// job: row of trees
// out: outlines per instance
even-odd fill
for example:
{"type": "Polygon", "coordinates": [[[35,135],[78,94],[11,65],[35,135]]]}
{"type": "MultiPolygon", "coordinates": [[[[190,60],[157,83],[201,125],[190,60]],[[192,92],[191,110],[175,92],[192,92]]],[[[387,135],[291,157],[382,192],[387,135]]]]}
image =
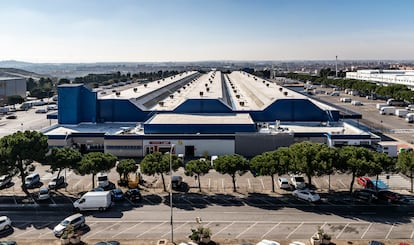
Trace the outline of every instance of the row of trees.
{"type": "MultiPolygon", "coordinates": [[[[269,176],[272,180],[272,191],[275,191],[274,176],[292,173],[301,173],[307,175],[308,185],[312,185],[312,178],[316,176],[330,176],[336,173],[346,173],[351,175],[350,192],[352,192],[353,185],[356,177],[366,175],[377,176],[384,172],[402,172],[411,178],[411,191],[413,191],[414,165],[414,152],[402,152],[396,161],[385,154],[361,147],[347,146],[340,148],[332,148],[322,144],[307,142],[302,142],[258,155],[249,160],[237,154],[220,156],[214,160],[212,165],[207,160],[192,160],[186,163],[184,167],[186,176],[197,176],[198,186],[201,192],[200,176],[207,174],[213,168],[219,173],[231,175],[233,184],[233,190],[236,191],[236,175],[240,176],[250,171],[256,176],[269,176]]],[[[67,168],[72,169],[81,175],[91,175],[94,189],[95,175],[100,172],[106,172],[114,168],[118,159],[113,155],[100,152],[93,152],[82,155],[76,150],[68,147],[51,149],[50,153],[47,142],[47,136],[35,131],[19,132],[0,138],[0,174],[19,175],[22,181],[22,190],[28,194],[24,181],[30,170],[32,170],[34,161],[50,165],[51,170],[60,174],[63,169],[67,168]]],[[[161,175],[164,190],[166,190],[164,175],[170,173],[170,163],[173,172],[182,166],[181,159],[174,155],[155,152],[144,157],[140,164],[141,173],[148,175],[161,175]]],[[[131,159],[123,159],[118,163],[116,171],[125,178],[128,174],[136,171],[138,167],[135,161],[131,159]]]]}
{"type": "Polygon", "coordinates": [[[355,89],[363,92],[368,95],[374,93],[381,96],[390,98],[406,100],[407,101],[412,102],[414,98],[414,92],[406,87],[407,86],[395,84],[386,86],[376,85],[375,83],[364,81],[352,79],[347,79],[339,78],[335,79],[329,78],[325,76],[314,76],[306,74],[288,73],[286,77],[304,82],[309,81],[316,84],[322,84],[331,85],[343,88],[355,89]]]}

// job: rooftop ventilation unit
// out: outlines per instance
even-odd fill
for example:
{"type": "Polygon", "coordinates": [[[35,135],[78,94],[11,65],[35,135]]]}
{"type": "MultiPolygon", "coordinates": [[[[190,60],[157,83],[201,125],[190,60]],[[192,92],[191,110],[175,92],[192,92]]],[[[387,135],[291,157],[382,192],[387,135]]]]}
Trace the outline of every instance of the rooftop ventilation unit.
{"type": "Polygon", "coordinates": [[[172,100],[174,97],[174,95],[172,94],[169,96],[172,100]]]}
{"type": "Polygon", "coordinates": [[[282,92],[283,90],[282,86],[281,88],[280,86],[279,91],[282,92]]]}
{"type": "Polygon", "coordinates": [[[238,98],[239,100],[240,96],[239,94],[238,94],[236,94],[236,98],[238,98]]]}
{"type": "Polygon", "coordinates": [[[209,92],[210,88],[208,87],[206,87],[206,91],[209,92]]]}
{"type": "Polygon", "coordinates": [[[132,91],[137,92],[138,88],[137,89],[136,87],[132,89],[134,90],[132,91]]]}
{"type": "Polygon", "coordinates": [[[286,92],[285,90],[284,95],[287,96],[288,94],[287,90],[286,92]]]}
{"type": "Polygon", "coordinates": [[[121,92],[116,92],[116,96],[120,96],[121,92]]]}
{"type": "Polygon", "coordinates": [[[203,91],[201,91],[199,92],[200,96],[203,96],[203,91]]]}
{"type": "Polygon", "coordinates": [[[245,102],[243,101],[241,101],[239,102],[240,106],[244,106],[245,104],[245,102]]]}
{"type": "Polygon", "coordinates": [[[148,85],[146,84],[144,84],[145,89],[148,85]]]}
{"type": "Polygon", "coordinates": [[[159,106],[163,107],[164,105],[164,101],[160,101],[158,102],[159,106]]]}

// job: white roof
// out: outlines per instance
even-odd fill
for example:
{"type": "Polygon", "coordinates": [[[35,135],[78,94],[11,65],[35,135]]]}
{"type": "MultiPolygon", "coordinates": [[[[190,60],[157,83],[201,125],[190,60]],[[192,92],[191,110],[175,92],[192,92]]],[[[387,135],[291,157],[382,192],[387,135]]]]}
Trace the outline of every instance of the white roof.
{"type": "Polygon", "coordinates": [[[232,114],[171,114],[158,114],[154,116],[154,117],[147,121],[147,123],[154,124],[167,124],[165,125],[172,124],[253,124],[253,121],[248,113],[232,114]]]}

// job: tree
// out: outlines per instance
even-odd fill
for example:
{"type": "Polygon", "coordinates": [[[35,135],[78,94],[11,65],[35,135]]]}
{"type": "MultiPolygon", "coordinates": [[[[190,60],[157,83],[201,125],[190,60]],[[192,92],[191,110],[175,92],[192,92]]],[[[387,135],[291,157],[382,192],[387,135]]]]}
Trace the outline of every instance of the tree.
{"type": "MultiPolygon", "coordinates": [[[[395,168],[395,163],[393,159],[386,154],[385,153],[381,153],[374,151],[372,151],[373,157],[373,161],[372,159],[371,165],[368,170],[368,174],[371,175],[375,175],[377,180],[376,185],[378,184],[379,175],[385,171],[385,172],[389,172],[394,170],[395,168]]],[[[374,187],[377,189],[377,186],[374,187]]]]}
{"type": "MultiPolygon", "coordinates": [[[[169,153],[165,154],[163,154],[159,152],[156,152],[149,154],[144,157],[140,164],[142,173],[149,175],[151,175],[160,174],[162,179],[164,191],[167,191],[166,188],[164,176],[163,174],[165,173],[169,173],[170,171],[170,155],[169,153]]],[[[181,164],[181,160],[174,154],[172,154],[171,157],[171,162],[172,170],[175,171],[179,168],[181,164]]]]}
{"type": "Polygon", "coordinates": [[[280,148],[274,151],[265,152],[252,158],[250,162],[250,171],[254,173],[254,175],[270,176],[272,181],[272,192],[275,192],[275,186],[274,175],[277,174],[281,175],[287,172],[286,164],[289,162],[288,158],[288,154],[286,154],[285,148],[280,148]]]}
{"type": "Polygon", "coordinates": [[[362,176],[368,173],[373,158],[372,151],[362,147],[349,146],[345,146],[340,149],[339,155],[340,153],[340,164],[339,170],[345,173],[352,174],[352,178],[350,186],[350,193],[352,193],[353,187],[355,180],[355,176],[362,176]]]}
{"type": "Polygon", "coordinates": [[[57,177],[59,177],[62,170],[66,168],[74,168],[78,165],[82,158],[80,152],[72,148],[68,147],[63,147],[65,148],[53,148],[50,155],[47,157],[47,161],[50,165],[50,167],[53,172],[58,171],[57,177]]]}
{"type": "Polygon", "coordinates": [[[406,152],[402,152],[398,155],[397,166],[400,171],[405,174],[410,178],[411,182],[411,192],[413,192],[413,188],[414,170],[414,153],[405,151],[406,152]]]}
{"type": "Polygon", "coordinates": [[[92,188],[95,188],[95,183],[94,179],[96,174],[100,172],[106,172],[108,171],[115,166],[117,159],[117,157],[113,155],[108,153],[96,152],[91,152],[85,155],[84,155],[80,162],[81,163],[77,166],[77,170],[81,175],[92,174],[92,188]]]}
{"type": "Polygon", "coordinates": [[[289,147],[291,155],[291,159],[294,166],[293,168],[298,171],[307,175],[309,187],[312,185],[312,180],[311,182],[313,176],[319,176],[324,174],[323,167],[318,156],[319,152],[323,150],[326,145],[322,144],[307,142],[302,142],[294,144],[289,147]]]}
{"type": "Polygon", "coordinates": [[[116,170],[119,174],[121,179],[127,180],[128,178],[129,173],[134,173],[137,171],[138,167],[138,166],[134,160],[132,159],[122,159],[118,164],[116,167],[116,170]]]}
{"type": "Polygon", "coordinates": [[[13,134],[5,136],[0,139],[0,153],[1,165],[3,165],[2,169],[7,171],[15,175],[19,175],[21,177],[22,185],[22,189],[28,196],[29,194],[25,185],[25,179],[28,174],[29,169],[34,166],[32,164],[34,160],[41,163],[45,161],[45,156],[48,150],[47,136],[43,135],[43,134],[36,131],[27,131],[23,132],[19,131],[13,134]]]}
{"type": "Polygon", "coordinates": [[[233,191],[236,192],[236,174],[240,175],[240,176],[244,174],[249,168],[249,162],[243,157],[237,154],[233,154],[235,155],[226,155],[220,156],[216,159],[214,160],[213,165],[214,169],[222,174],[229,174],[232,178],[233,187],[233,191]]]}
{"type": "Polygon", "coordinates": [[[328,191],[330,191],[330,179],[331,175],[335,173],[335,172],[338,167],[338,162],[339,154],[337,149],[323,145],[315,157],[316,161],[319,161],[322,167],[322,169],[321,173],[328,175],[328,191]]]}
{"type": "Polygon", "coordinates": [[[196,175],[198,180],[198,185],[200,193],[201,191],[201,185],[200,176],[203,175],[207,174],[210,170],[211,169],[211,165],[208,161],[204,160],[192,160],[188,162],[187,162],[185,166],[185,175],[189,176],[193,176],[196,175]]]}
{"type": "Polygon", "coordinates": [[[19,104],[24,102],[24,98],[23,98],[19,95],[10,95],[12,96],[8,96],[7,99],[7,104],[12,105],[19,104]]]}

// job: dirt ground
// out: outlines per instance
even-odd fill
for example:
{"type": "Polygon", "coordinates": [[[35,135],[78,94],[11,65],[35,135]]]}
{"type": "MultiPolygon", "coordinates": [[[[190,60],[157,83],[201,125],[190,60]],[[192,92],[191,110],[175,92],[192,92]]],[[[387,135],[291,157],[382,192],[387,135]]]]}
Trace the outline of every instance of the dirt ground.
{"type": "MultiPolygon", "coordinates": [[[[17,240],[18,245],[59,245],[61,244],[58,239],[54,240],[40,239],[35,241],[27,239],[21,239],[17,240]]],[[[216,239],[215,243],[211,243],[211,245],[235,245],[245,243],[249,243],[256,244],[259,240],[239,239],[216,239]]],[[[139,240],[117,240],[123,245],[157,245],[159,241],[155,240],[149,240],[141,239],[139,240]]],[[[368,245],[370,240],[332,240],[332,244],[341,245],[368,245]]],[[[414,245],[414,240],[378,240],[387,245],[398,245],[402,244],[409,245],[414,245]]],[[[83,245],[91,245],[95,244],[99,240],[91,239],[87,239],[83,241],[83,245]]],[[[293,240],[277,240],[282,245],[289,245],[293,240]]],[[[181,242],[188,242],[188,240],[181,240],[179,239],[174,242],[178,245],[181,242]]],[[[296,241],[304,242],[308,245],[310,245],[310,240],[294,240],[296,241]]],[[[172,245],[172,243],[168,243],[165,245],[172,245]]]]}

